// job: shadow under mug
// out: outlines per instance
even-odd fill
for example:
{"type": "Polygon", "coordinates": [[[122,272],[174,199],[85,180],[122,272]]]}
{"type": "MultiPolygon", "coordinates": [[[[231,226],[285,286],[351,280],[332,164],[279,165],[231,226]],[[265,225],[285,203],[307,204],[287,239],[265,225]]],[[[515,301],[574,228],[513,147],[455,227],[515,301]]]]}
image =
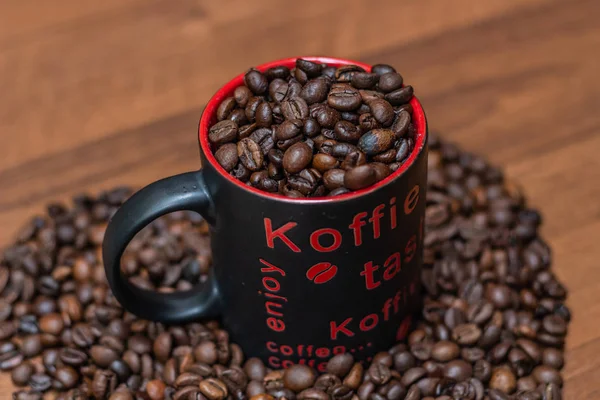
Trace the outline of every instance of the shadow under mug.
{"type": "MultiPolygon", "coordinates": [[[[199,136],[202,169],[167,178],[153,183],[133,195],[111,219],[104,238],[103,255],[107,277],[115,296],[125,309],[142,318],[172,324],[219,316],[234,341],[240,345],[247,357],[259,356],[272,368],[286,367],[294,363],[305,363],[323,372],[327,360],[336,354],[350,351],[358,360],[369,360],[376,352],[385,350],[406,336],[411,324],[411,316],[420,309],[420,269],[422,256],[427,166],[427,127],[424,112],[415,96],[411,101],[416,132],[414,150],[397,171],[371,187],[335,197],[294,199],[261,191],[231,177],[215,160],[208,138],[208,128],[215,123],[217,106],[244,82],[242,73],[222,87],[209,101],[200,119],[199,136]],[[210,225],[213,266],[209,280],[186,292],[160,293],[145,290],[132,285],[120,272],[120,259],[129,241],[152,220],[177,210],[191,210],[200,213],[210,225]]],[[[349,60],[320,57],[304,57],[309,60],[335,66],[355,64],[370,72],[371,66],[349,60]]],[[[294,68],[296,57],[269,63],[258,67],[261,72],[278,65],[294,68]]]]}

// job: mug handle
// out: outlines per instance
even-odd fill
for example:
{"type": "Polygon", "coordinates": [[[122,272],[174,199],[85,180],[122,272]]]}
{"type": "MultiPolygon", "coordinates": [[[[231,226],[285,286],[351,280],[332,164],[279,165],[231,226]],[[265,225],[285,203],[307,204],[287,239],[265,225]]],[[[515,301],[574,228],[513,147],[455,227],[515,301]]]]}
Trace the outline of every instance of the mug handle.
{"type": "Polygon", "coordinates": [[[199,318],[216,316],[220,311],[220,297],[214,276],[211,272],[207,281],[199,284],[189,291],[170,293],[160,293],[139,288],[130,283],[121,273],[121,257],[131,239],[148,224],[160,216],[176,211],[186,210],[198,212],[210,223],[214,222],[214,207],[201,171],[195,171],[177,175],[154,182],[134,194],[121,206],[111,219],[107,227],[103,243],[103,259],[108,282],[116,298],[125,309],[141,318],[171,324],[188,322],[199,318]]]}

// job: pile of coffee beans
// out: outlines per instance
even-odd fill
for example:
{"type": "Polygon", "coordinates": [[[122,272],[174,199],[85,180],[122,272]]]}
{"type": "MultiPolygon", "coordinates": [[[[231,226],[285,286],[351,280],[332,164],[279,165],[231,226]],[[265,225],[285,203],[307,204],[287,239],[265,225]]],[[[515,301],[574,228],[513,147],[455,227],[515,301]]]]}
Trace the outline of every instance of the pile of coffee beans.
{"type": "MultiPolygon", "coordinates": [[[[18,400],[42,399],[43,394],[52,393],[60,400],[95,398],[117,400],[149,399],[200,400],[433,400],[561,400],[565,337],[571,314],[565,304],[566,291],[551,270],[551,251],[537,233],[542,220],[537,210],[527,207],[521,189],[504,179],[501,170],[488,165],[485,160],[431,136],[430,145],[425,247],[422,277],[425,302],[421,317],[407,340],[375,356],[371,363],[360,364],[350,353],[332,357],[323,375],[302,364],[283,370],[271,370],[256,358],[246,359],[238,345],[229,341],[228,333],[213,320],[172,327],[142,320],[124,311],[109,291],[101,262],[101,243],[108,219],[131,192],[122,187],[93,196],[75,196],[72,206],[50,204],[45,215],[32,218],[0,259],[0,369],[10,374],[14,385],[20,387],[13,397],[18,400]]],[[[122,270],[136,285],[164,292],[187,289],[205,279],[212,263],[207,226],[195,213],[176,212],[158,220],[135,237],[123,258],[122,270]]]]}
{"type": "Polygon", "coordinates": [[[415,128],[412,123],[412,107],[409,103],[413,96],[413,87],[403,85],[403,77],[391,66],[377,63],[369,73],[357,65],[347,65],[337,68],[299,58],[293,70],[283,66],[272,67],[263,73],[255,69],[248,70],[244,78],[245,85],[236,88],[233,95],[223,100],[216,112],[217,122],[209,129],[208,137],[220,165],[234,177],[263,191],[277,193],[294,198],[334,196],[365,188],[383,179],[399,168],[414,149],[415,128]]]}

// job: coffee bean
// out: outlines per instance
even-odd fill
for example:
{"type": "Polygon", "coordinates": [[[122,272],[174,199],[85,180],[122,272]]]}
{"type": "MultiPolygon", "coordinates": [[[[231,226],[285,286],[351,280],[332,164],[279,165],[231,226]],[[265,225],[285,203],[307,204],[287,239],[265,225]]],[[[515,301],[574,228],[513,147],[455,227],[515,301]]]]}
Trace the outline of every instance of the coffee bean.
{"type": "MultiPolygon", "coordinates": [[[[321,390],[314,388],[311,388],[301,391],[296,398],[299,400],[328,400],[330,399],[329,395],[325,392],[321,390]]],[[[263,399],[258,399],[261,400],[263,399]]]]}
{"type": "Polygon", "coordinates": [[[364,152],[368,156],[373,156],[377,154],[381,153],[387,150],[392,146],[395,139],[395,135],[391,130],[387,129],[375,129],[368,132],[361,137],[358,143],[359,149],[364,152]]]}
{"type": "Polygon", "coordinates": [[[564,358],[563,353],[559,350],[552,348],[545,348],[542,354],[542,360],[543,364],[552,368],[559,370],[563,367],[564,363],[564,358]]]}
{"type": "Polygon", "coordinates": [[[99,366],[104,368],[108,367],[111,363],[117,359],[119,355],[116,351],[110,348],[105,346],[96,345],[91,347],[90,351],[90,355],[93,361],[99,366]]]}
{"type": "Polygon", "coordinates": [[[319,172],[324,173],[339,166],[338,160],[334,157],[323,153],[318,153],[320,154],[316,154],[312,160],[312,164],[313,168],[316,168],[319,172]]]}
{"type": "Polygon", "coordinates": [[[553,368],[546,365],[540,365],[533,369],[532,375],[538,383],[548,384],[550,383],[554,384],[558,386],[562,386],[562,378],[558,372],[558,371],[553,368]]]}
{"type": "Polygon", "coordinates": [[[268,81],[266,77],[259,71],[254,69],[251,69],[245,74],[244,79],[244,83],[255,95],[259,95],[263,94],[267,91],[268,87],[268,81]]]}
{"type": "Polygon", "coordinates": [[[69,389],[74,387],[78,383],[79,379],[79,375],[76,370],[69,366],[63,366],[65,367],[58,368],[55,374],[55,379],[61,383],[64,388],[69,389]]]}
{"type": "Polygon", "coordinates": [[[567,324],[565,320],[559,316],[555,315],[547,315],[543,320],[543,327],[545,331],[553,335],[557,335],[561,336],[566,334],[567,324]]]}
{"type": "Polygon", "coordinates": [[[277,66],[269,68],[266,72],[265,70],[265,75],[269,80],[280,79],[285,79],[289,77],[290,73],[290,69],[284,66],[277,66]]]}
{"type": "Polygon", "coordinates": [[[377,362],[373,362],[367,371],[371,381],[377,385],[383,385],[387,383],[391,378],[391,373],[389,369],[386,365],[377,362]]]}
{"type": "Polygon", "coordinates": [[[516,386],[516,379],[514,375],[510,369],[506,367],[499,367],[494,369],[490,380],[490,388],[495,389],[507,394],[511,394],[515,390],[516,386]]]}
{"type": "Polygon", "coordinates": [[[440,341],[433,346],[432,351],[432,357],[436,360],[442,362],[446,362],[454,359],[458,357],[460,350],[458,346],[454,343],[449,341],[440,341]]]}
{"type": "Polygon", "coordinates": [[[327,97],[327,102],[330,107],[339,111],[351,111],[356,109],[360,106],[362,99],[358,90],[347,84],[334,84],[331,88],[327,97]]]}
{"type": "Polygon", "coordinates": [[[272,129],[268,128],[259,128],[254,131],[250,134],[249,138],[257,144],[258,144],[264,157],[266,156],[271,149],[275,146],[274,135],[272,129]]]}
{"type": "Polygon", "coordinates": [[[252,93],[248,87],[244,86],[238,86],[234,91],[234,96],[233,96],[239,107],[245,108],[249,100],[252,96],[252,93]]]}
{"type": "Polygon", "coordinates": [[[302,133],[303,124],[302,120],[298,119],[293,119],[291,120],[287,120],[281,123],[275,131],[275,137],[278,141],[282,141],[291,139],[298,136],[302,133]]]}
{"type": "Polygon", "coordinates": [[[300,93],[300,97],[304,99],[308,105],[316,103],[321,103],[327,99],[329,86],[327,81],[322,78],[317,78],[309,81],[304,85],[300,93]]]}
{"type": "Polygon", "coordinates": [[[277,78],[270,82],[268,89],[270,97],[277,103],[281,103],[285,98],[288,92],[289,88],[289,84],[285,80],[277,78]]]}
{"type": "Polygon", "coordinates": [[[238,136],[239,136],[243,126],[249,122],[243,109],[235,109],[228,115],[227,119],[235,123],[239,127],[238,130],[238,136]]]}
{"type": "Polygon", "coordinates": [[[246,138],[239,141],[237,145],[237,150],[240,162],[250,171],[256,171],[261,168],[264,160],[264,157],[261,149],[259,145],[250,138],[246,138]]]}
{"type": "Polygon", "coordinates": [[[383,98],[388,101],[391,105],[395,106],[399,106],[409,102],[412,99],[414,91],[412,86],[408,85],[406,86],[388,93],[383,98]]]}
{"type": "Polygon", "coordinates": [[[321,64],[298,58],[296,61],[296,67],[301,70],[305,72],[308,77],[315,77],[321,74],[323,67],[321,64]]]}
{"type": "Polygon", "coordinates": [[[358,127],[351,123],[347,121],[340,121],[336,123],[334,129],[334,133],[335,139],[339,141],[346,142],[356,143],[360,138],[362,134],[358,127]]]}
{"type": "Polygon", "coordinates": [[[338,67],[335,72],[335,79],[339,82],[350,82],[354,74],[358,72],[365,72],[363,68],[355,65],[343,65],[345,66],[338,67]]]}
{"type": "Polygon", "coordinates": [[[396,71],[392,66],[385,64],[376,64],[372,66],[372,72],[379,76],[381,76],[387,73],[393,72],[397,72],[396,71]]]}
{"type": "Polygon", "coordinates": [[[303,365],[293,365],[285,371],[283,378],[284,385],[289,389],[298,392],[308,388],[313,385],[316,379],[316,374],[313,369],[307,366],[303,365]]]}
{"type": "Polygon", "coordinates": [[[283,167],[287,172],[292,174],[297,173],[301,171],[310,164],[312,156],[312,152],[309,146],[302,142],[300,142],[293,145],[285,151],[283,159],[283,167]]]}
{"type": "Polygon", "coordinates": [[[221,145],[226,143],[231,142],[237,138],[238,128],[236,123],[232,121],[228,120],[223,120],[212,126],[209,130],[209,141],[214,145],[221,145]]]}
{"type": "Polygon", "coordinates": [[[263,102],[258,105],[255,115],[256,126],[265,128],[270,127],[273,121],[273,115],[271,105],[267,102],[263,102]]]}
{"type": "Polygon", "coordinates": [[[13,369],[11,373],[11,378],[14,385],[19,386],[25,386],[28,382],[35,371],[34,365],[27,361],[20,364],[13,369]]]}
{"type": "Polygon", "coordinates": [[[352,86],[358,89],[371,89],[376,85],[379,80],[379,76],[374,73],[361,72],[357,72],[352,75],[351,82],[352,86]]]}
{"type": "Polygon", "coordinates": [[[335,124],[342,118],[339,112],[333,108],[325,104],[312,104],[310,114],[312,118],[316,119],[321,128],[334,128],[335,124]]]}
{"type": "Polygon", "coordinates": [[[115,390],[117,384],[117,380],[114,372],[110,371],[103,370],[99,370],[95,372],[91,387],[92,392],[96,398],[105,398],[109,394],[115,390]]]}
{"type": "Polygon", "coordinates": [[[385,100],[381,99],[376,99],[369,102],[370,111],[376,121],[384,127],[388,127],[395,121],[396,115],[390,103],[385,100]]]}
{"type": "Polygon", "coordinates": [[[227,397],[228,393],[226,385],[222,381],[218,379],[212,378],[208,378],[200,382],[199,386],[200,392],[210,400],[222,400],[227,397]]]}
{"type": "Polygon", "coordinates": [[[390,168],[386,165],[382,163],[378,162],[374,162],[370,164],[371,168],[375,171],[376,179],[377,183],[378,182],[384,179],[391,174],[391,172],[390,168]]]}
{"type": "Polygon", "coordinates": [[[63,320],[60,314],[56,313],[52,313],[43,316],[40,318],[39,325],[41,331],[47,333],[53,334],[54,335],[58,335],[62,330],[64,326],[63,320]]]}
{"type": "Polygon", "coordinates": [[[286,100],[281,103],[281,107],[283,115],[287,120],[304,119],[308,117],[309,113],[308,105],[304,99],[300,97],[296,97],[286,100]]]}
{"type": "Polygon", "coordinates": [[[227,143],[220,147],[215,153],[215,157],[219,163],[226,171],[230,172],[237,164],[239,159],[237,151],[237,146],[233,143],[227,143]]]}
{"type": "Polygon", "coordinates": [[[473,324],[461,324],[456,326],[453,330],[452,335],[453,339],[460,345],[473,345],[478,341],[481,336],[481,330],[477,325],[473,324]]]}
{"type": "Polygon", "coordinates": [[[358,190],[370,186],[376,182],[377,177],[374,169],[369,165],[361,165],[346,171],[344,178],[344,186],[349,189],[354,190],[358,190]]]}
{"type": "Polygon", "coordinates": [[[363,366],[359,363],[355,363],[350,370],[343,380],[343,384],[348,387],[355,390],[360,386],[364,371],[363,366]]]}
{"type": "Polygon", "coordinates": [[[236,100],[234,97],[229,97],[225,99],[219,105],[217,109],[216,114],[218,121],[221,121],[227,118],[237,105],[236,100]]]}
{"type": "Polygon", "coordinates": [[[411,122],[411,116],[409,112],[404,109],[397,114],[393,123],[390,129],[394,132],[396,138],[404,137],[408,132],[409,127],[411,122]]]}
{"type": "Polygon", "coordinates": [[[85,352],[77,349],[71,348],[62,348],[59,353],[60,360],[64,363],[68,365],[75,366],[80,366],[87,362],[89,356],[85,352]]]}
{"type": "Polygon", "coordinates": [[[379,77],[378,88],[382,91],[387,93],[401,88],[403,83],[403,79],[401,75],[395,72],[389,72],[384,74],[379,77]]]}
{"type": "Polygon", "coordinates": [[[472,376],[473,372],[471,364],[466,362],[463,360],[454,360],[447,363],[444,368],[444,373],[443,371],[445,377],[457,381],[462,381],[466,380],[472,376]]]}

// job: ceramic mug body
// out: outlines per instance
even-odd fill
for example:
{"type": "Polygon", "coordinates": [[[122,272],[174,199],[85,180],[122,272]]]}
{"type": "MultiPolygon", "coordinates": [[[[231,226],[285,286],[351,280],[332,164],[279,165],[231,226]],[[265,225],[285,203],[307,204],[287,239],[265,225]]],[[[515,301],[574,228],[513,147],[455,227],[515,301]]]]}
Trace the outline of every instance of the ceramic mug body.
{"type": "MultiPolygon", "coordinates": [[[[170,323],[176,323],[214,316],[221,316],[223,324],[248,357],[259,356],[272,368],[286,367],[294,363],[304,363],[323,371],[327,360],[337,353],[350,352],[358,359],[368,360],[378,351],[386,350],[395,342],[404,338],[409,329],[411,317],[420,307],[420,270],[422,254],[427,168],[427,126],[423,110],[416,97],[411,100],[416,133],[414,150],[400,168],[387,178],[368,188],[336,197],[296,199],[260,191],[232,178],[215,160],[208,138],[208,128],[216,122],[216,109],[223,99],[232,95],[235,88],[243,84],[243,73],[225,85],[209,102],[200,120],[199,137],[202,169],[155,182],[131,197],[111,220],[105,237],[104,258],[108,280],[117,298],[126,309],[144,318],[170,323]],[[120,274],[120,257],[130,239],[145,225],[161,215],[181,209],[190,209],[201,213],[211,225],[213,268],[210,279],[187,293],[157,294],[132,286],[120,274]]],[[[370,71],[370,66],[348,60],[306,57],[330,65],[356,64],[370,71]]],[[[263,71],[274,65],[295,66],[295,58],[277,61],[257,67],[263,71]]]]}

